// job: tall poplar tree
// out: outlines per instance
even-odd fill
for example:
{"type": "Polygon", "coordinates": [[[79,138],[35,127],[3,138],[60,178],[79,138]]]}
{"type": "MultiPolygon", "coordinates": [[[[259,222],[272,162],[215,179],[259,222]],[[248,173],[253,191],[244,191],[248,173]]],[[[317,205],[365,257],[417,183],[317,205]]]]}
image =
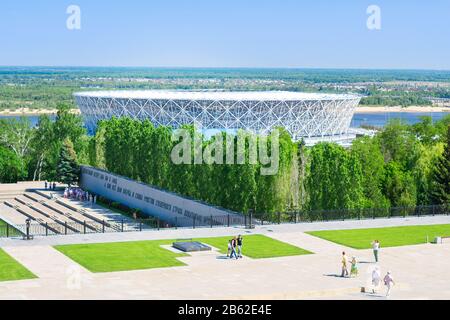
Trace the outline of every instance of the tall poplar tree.
{"type": "Polygon", "coordinates": [[[432,177],[433,179],[433,185],[431,195],[434,204],[450,204],[450,125],[448,126],[446,144],[443,154],[438,161],[433,171],[432,177]]]}

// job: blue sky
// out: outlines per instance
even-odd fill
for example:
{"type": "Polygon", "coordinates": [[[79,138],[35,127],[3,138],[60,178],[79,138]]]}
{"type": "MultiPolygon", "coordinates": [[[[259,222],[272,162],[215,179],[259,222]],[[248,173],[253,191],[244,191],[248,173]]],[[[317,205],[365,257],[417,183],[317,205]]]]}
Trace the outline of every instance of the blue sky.
{"type": "Polygon", "coordinates": [[[0,65],[73,66],[222,67],[295,67],[318,68],[383,68],[406,69],[450,69],[450,0],[416,0],[235,0],[70,0],[2,0],[0,8],[0,65]],[[73,3],[81,8],[81,30],[71,31],[66,28],[66,9],[73,3]],[[382,30],[368,30],[366,9],[373,3],[381,8],[382,30]]]}

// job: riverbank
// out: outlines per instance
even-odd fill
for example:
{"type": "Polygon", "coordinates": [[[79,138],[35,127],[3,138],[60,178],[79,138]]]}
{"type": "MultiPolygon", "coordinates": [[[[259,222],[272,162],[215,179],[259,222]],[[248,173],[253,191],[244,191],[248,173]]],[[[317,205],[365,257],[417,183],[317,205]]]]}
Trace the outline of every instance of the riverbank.
{"type": "MultiPolygon", "coordinates": [[[[30,116],[49,115],[56,115],[57,113],[57,109],[36,109],[22,108],[18,108],[20,109],[12,110],[7,109],[1,110],[0,111],[0,116],[30,116]]],[[[72,113],[79,114],[81,113],[79,109],[72,109],[72,113]]]]}
{"type": "Polygon", "coordinates": [[[450,112],[450,107],[432,106],[412,106],[408,107],[394,106],[363,106],[359,105],[356,109],[355,113],[413,113],[435,113],[450,112]]]}

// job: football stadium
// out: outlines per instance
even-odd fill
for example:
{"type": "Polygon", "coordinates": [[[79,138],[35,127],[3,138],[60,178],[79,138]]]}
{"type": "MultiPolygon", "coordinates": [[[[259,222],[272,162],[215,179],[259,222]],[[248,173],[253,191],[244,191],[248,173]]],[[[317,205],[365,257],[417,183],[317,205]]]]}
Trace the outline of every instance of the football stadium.
{"type": "Polygon", "coordinates": [[[156,126],[164,125],[178,128],[183,125],[193,125],[202,130],[243,130],[263,134],[270,132],[273,128],[282,127],[288,131],[294,140],[304,139],[307,144],[313,144],[320,141],[330,141],[341,142],[350,140],[355,137],[349,131],[351,122],[355,109],[359,103],[361,97],[355,95],[306,93],[277,91],[257,92],[190,91],[99,91],[75,93],[75,99],[84,117],[87,128],[91,133],[95,132],[98,121],[108,119],[112,117],[130,117],[134,119],[148,119],[156,126]]]}

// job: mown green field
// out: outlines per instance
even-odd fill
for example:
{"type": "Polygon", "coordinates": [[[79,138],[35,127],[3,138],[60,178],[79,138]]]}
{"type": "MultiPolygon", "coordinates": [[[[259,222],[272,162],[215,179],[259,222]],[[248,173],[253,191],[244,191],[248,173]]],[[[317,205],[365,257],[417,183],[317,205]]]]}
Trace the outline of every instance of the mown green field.
{"type": "Polygon", "coordinates": [[[382,228],[362,229],[345,230],[321,231],[307,232],[308,234],[339,244],[356,249],[367,249],[371,248],[371,244],[375,239],[381,241],[381,247],[393,247],[422,244],[426,243],[427,237],[430,242],[434,240],[436,236],[450,236],[450,225],[428,225],[424,226],[415,226],[393,227],[382,228]]]}
{"type": "MultiPolygon", "coordinates": [[[[176,258],[187,256],[187,254],[178,254],[161,247],[161,245],[171,245],[175,240],[162,240],[160,241],[146,241],[114,243],[71,245],[56,246],[55,248],[90,271],[95,273],[124,271],[183,266],[186,265],[176,258]]],[[[244,236],[243,255],[256,259],[311,254],[311,252],[261,235],[244,236]]],[[[227,246],[227,242],[231,237],[227,237],[194,239],[194,241],[199,241],[219,249],[222,253],[226,254],[227,246]]]]}
{"type": "Polygon", "coordinates": [[[11,281],[18,280],[33,279],[37,277],[4,251],[0,248],[0,281],[11,281]]]}
{"type": "MultiPolygon", "coordinates": [[[[253,235],[249,236],[244,236],[243,245],[243,255],[250,258],[257,259],[281,257],[299,255],[312,254],[311,252],[295,246],[261,235],[253,235]]],[[[196,239],[199,241],[219,249],[221,253],[226,254],[227,252],[227,248],[228,240],[233,239],[230,235],[229,237],[206,238],[200,239],[196,239]]]]}
{"type": "Polygon", "coordinates": [[[109,272],[124,271],[181,266],[186,265],[175,258],[186,256],[185,254],[177,254],[161,247],[160,245],[171,244],[171,241],[140,241],[138,242],[108,243],[96,244],[67,245],[54,247],[59,251],[64,254],[90,271],[95,273],[104,272],[109,272]]]}

